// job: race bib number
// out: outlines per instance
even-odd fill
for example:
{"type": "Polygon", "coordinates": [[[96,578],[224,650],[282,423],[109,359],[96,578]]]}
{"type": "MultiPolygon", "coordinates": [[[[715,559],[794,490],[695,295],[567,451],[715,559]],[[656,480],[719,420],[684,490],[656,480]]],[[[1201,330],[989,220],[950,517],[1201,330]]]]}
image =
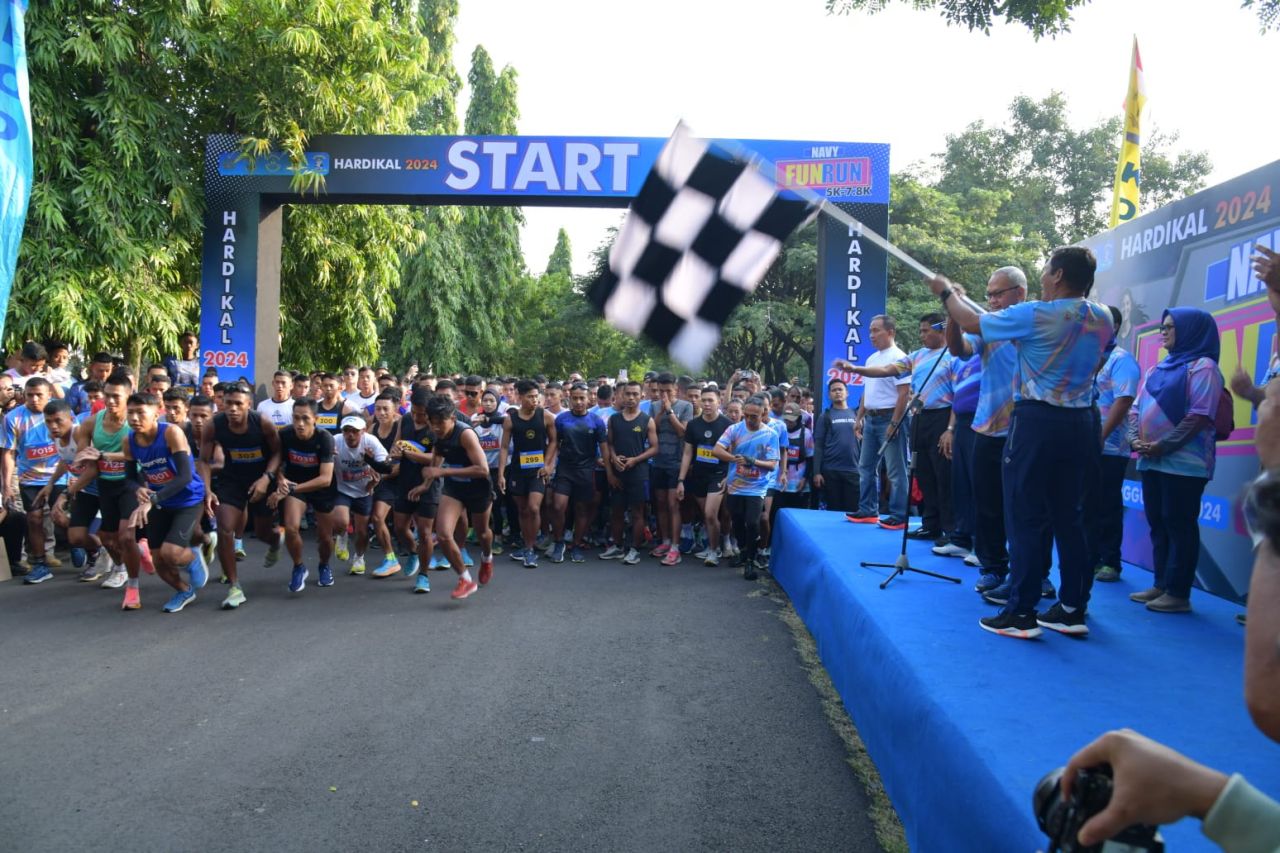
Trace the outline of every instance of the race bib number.
{"type": "Polygon", "coordinates": [[[698,445],[696,449],[696,457],[698,462],[713,464],[717,464],[721,461],[715,457],[713,453],[713,445],[698,445]]]}
{"type": "Polygon", "coordinates": [[[500,449],[500,438],[492,436],[490,437],[485,437],[481,439],[481,448],[485,451],[496,451],[500,449]]]}
{"type": "Polygon", "coordinates": [[[364,468],[356,470],[349,470],[345,469],[341,472],[343,481],[352,482],[369,479],[370,474],[369,469],[364,468]]]}
{"type": "Polygon", "coordinates": [[[800,448],[796,446],[788,446],[787,456],[788,460],[795,461],[800,459],[800,448]]]}
{"type": "Polygon", "coordinates": [[[33,461],[39,461],[51,458],[57,456],[57,450],[54,445],[50,444],[49,445],[33,446],[26,447],[26,459],[33,461]]]}
{"type": "Polygon", "coordinates": [[[321,414],[316,417],[317,426],[326,429],[336,429],[339,420],[337,414],[321,414]]]}
{"type": "Polygon", "coordinates": [[[261,461],[264,457],[261,448],[252,448],[250,449],[231,449],[227,455],[227,458],[234,463],[249,463],[261,461]]]}
{"type": "Polygon", "coordinates": [[[522,470],[538,469],[544,467],[544,453],[540,451],[526,451],[519,454],[519,465],[522,470]]]}
{"type": "Polygon", "coordinates": [[[106,475],[123,475],[125,471],[125,464],[123,460],[109,460],[105,458],[99,458],[98,463],[98,468],[100,473],[106,475]]]}

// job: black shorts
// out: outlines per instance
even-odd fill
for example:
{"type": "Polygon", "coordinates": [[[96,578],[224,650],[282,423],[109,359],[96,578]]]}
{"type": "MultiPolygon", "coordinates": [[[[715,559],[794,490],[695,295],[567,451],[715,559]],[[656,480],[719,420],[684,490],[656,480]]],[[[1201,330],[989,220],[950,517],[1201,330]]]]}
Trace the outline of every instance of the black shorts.
{"type": "Polygon", "coordinates": [[[650,476],[650,484],[651,492],[673,490],[677,487],[679,478],[679,468],[663,468],[653,467],[650,476]]]}
{"type": "Polygon", "coordinates": [[[100,481],[98,486],[99,492],[99,509],[102,519],[101,530],[112,533],[119,530],[122,521],[127,521],[137,507],[136,486],[124,480],[112,481],[100,481]]]}
{"type": "Polygon", "coordinates": [[[525,496],[536,493],[545,494],[547,485],[539,475],[541,469],[525,471],[512,467],[511,472],[507,479],[507,493],[513,496],[525,496]]]}
{"type": "Polygon", "coordinates": [[[698,498],[703,498],[711,494],[717,494],[723,490],[726,475],[715,472],[687,478],[685,482],[687,495],[698,498]]]}
{"type": "MultiPolygon", "coordinates": [[[[45,486],[20,485],[20,497],[24,512],[30,513],[33,505],[38,494],[45,486]]],[[[53,506],[57,499],[64,490],[65,486],[54,486],[51,490],[45,506],[46,511],[53,506]]]]}
{"type": "Polygon", "coordinates": [[[171,508],[155,506],[149,511],[146,532],[147,540],[153,548],[165,543],[188,547],[200,518],[203,514],[204,504],[200,502],[187,507],[171,508]]]}
{"type": "Polygon", "coordinates": [[[594,500],[596,492],[595,483],[595,476],[592,469],[561,469],[556,472],[553,481],[553,489],[556,494],[569,496],[575,501],[587,503],[594,500]]]}
{"type": "Polygon", "coordinates": [[[490,509],[492,502],[492,491],[488,480],[472,480],[464,482],[455,482],[446,478],[442,488],[442,496],[446,496],[461,503],[468,513],[483,514],[490,509]]]}
{"type": "Polygon", "coordinates": [[[82,490],[76,494],[70,497],[68,501],[70,519],[69,528],[89,528],[99,511],[99,495],[82,490]]]}
{"type": "Polygon", "coordinates": [[[242,511],[247,508],[250,518],[268,516],[272,515],[274,511],[268,506],[266,499],[274,487],[274,480],[267,491],[259,501],[250,502],[248,496],[252,484],[239,482],[223,478],[219,478],[214,487],[214,492],[219,504],[226,504],[242,511]]]}
{"type": "Polygon", "coordinates": [[[396,501],[397,493],[394,480],[390,481],[381,481],[375,488],[372,494],[373,503],[381,503],[389,505],[394,505],[396,501]]]}
{"type": "Polygon", "coordinates": [[[393,506],[394,512],[398,514],[410,514],[424,518],[435,518],[442,489],[441,481],[437,480],[416,500],[411,500],[407,497],[408,489],[398,493],[393,506]]]}
{"type": "Polygon", "coordinates": [[[643,469],[634,468],[629,471],[619,474],[620,488],[612,492],[613,505],[632,506],[646,502],[649,496],[649,480],[647,474],[643,469]]]}
{"type": "Polygon", "coordinates": [[[348,508],[352,515],[368,517],[372,514],[373,497],[370,493],[359,497],[353,497],[341,492],[337,493],[335,502],[335,506],[348,508]]]}
{"type": "Polygon", "coordinates": [[[604,468],[598,467],[594,469],[594,476],[596,491],[601,497],[607,497],[610,493],[611,489],[609,485],[607,473],[604,468]]]}
{"type": "Polygon", "coordinates": [[[287,497],[301,502],[316,513],[321,514],[326,514],[332,511],[336,503],[338,493],[331,491],[323,491],[319,492],[308,492],[291,494],[287,497]]]}

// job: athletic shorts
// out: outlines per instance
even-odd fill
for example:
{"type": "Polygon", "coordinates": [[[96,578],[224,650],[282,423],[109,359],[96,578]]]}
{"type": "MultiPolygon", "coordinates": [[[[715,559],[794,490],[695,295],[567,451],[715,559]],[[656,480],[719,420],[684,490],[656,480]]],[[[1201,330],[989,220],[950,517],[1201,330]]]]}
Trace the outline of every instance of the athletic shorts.
{"type": "Polygon", "coordinates": [[[712,474],[714,475],[692,476],[686,479],[685,484],[687,496],[702,498],[712,494],[718,494],[723,490],[725,475],[721,474],[712,474]]]}
{"type": "Polygon", "coordinates": [[[574,501],[589,502],[595,499],[595,475],[591,469],[561,469],[556,472],[552,485],[555,494],[570,496],[574,501]]]}
{"type": "Polygon", "coordinates": [[[673,490],[677,488],[679,477],[679,468],[663,468],[653,467],[650,476],[650,484],[651,492],[673,490]]]}
{"type": "Polygon", "coordinates": [[[275,487],[274,479],[263,496],[259,501],[249,502],[248,495],[251,485],[231,480],[219,479],[214,488],[215,495],[220,504],[226,504],[242,511],[247,508],[251,518],[272,515],[274,511],[268,506],[266,498],[275,487]]]}
{"type": "Polygon", "coordinates": [[[771,500],[778,496],[781,490],[777,488],[769,488],[765,497],[766,500],[771,500]]]}
{"type": "Polygon", "coordinates": [[[442,488],[442,495],[447,496],[461,503],[468,513],[482,514],[490,509],[492,502],[492,494],[490,483],[486,480],[474,480],[463,483],[446,479],[442,488]]]}
{"type": "Polygon", "coordinates": [[[112,533],[119,531],[122,521],[126,523],[137,507],[136,485],[125,480],[117,481],[99,481],[99,509],[102,519],[100,530],[112,533]]]}
{"type": "Polygon", "coordinates": [[[291,494],[288,497],[301,502],[307,507],[319,514],[326,514],[332,511],[336,503],[337,495],[334,491],[323,491],[319,492],[309,492],[291,494]]]}
{"type": "Polygon", "coordinates": [[[613,505],[632,506],[646,502],[649,496],[649,478],[643,470],[638,468],[634,468],[629,471],[621,473],[618,477],[620,484],[620,488],[612,492],[613,505]]]}
{"type": "MultiPolygon", "coordinates": [[[[20,497],[24,512],[30,513],[36,498],[44,486],[20,485],[20,497]]],[[[49,495],[45,508],[46,510],[52,507],[58,498],[65,489],[65,486],[54,486],[49,495]]]]}
{"type": "Polygon", "coordinates": [[[203,502],[186,507],[170,508],[155,506],[149,511],[146,529],[146,535],[152,549],[166,543],[186,547],[190,545],[194,530],[203,512],[203,502]]]}
{"type": "Polygon", "coordinates": [[[82,490],[76,494],[70,497],[68,501],[70,519],[69,528],[89,528],[99,511],[99,498],[97,494],[82,490]]]}
{"type": "Polygon", "coordinates": [[[507,478],[507,494],[514,496],[525,496],[536,493],[545,495],[546,489],[546,484],[539,475],[539,470],[526,472],[515,469],[507,478]]]}
{"type": "Polygon", "coordinates": [[[372,499],[374,503],[381,503],[393,506],[396,501],[397,493],[394,480],[391,481],[380,481],[372,493],[372,499]]]}
{"type": "Polygon", "coordinates": [[[373,497],[370,493],[359,497],[353,497],[341,492],[336,495],[335,506],[348,508],[352,515],[368,517],[372,514],[373,497]]]}
{"type": "Polygon", "coordinates": [[[611,489],[609,485],[607,473],[603,468],[597,467],[594,471],[594,476],[596,491],[601,497],[607,497],[610,493],[611,489]]]}
{"type": "Polygon", "coordinates": [[[393,507],[394,512],[400,514],[412,514],[424,518],[435,518],[442,489],[441,481],[437,480],[416,500],[411,500],[407,498],[408,489],[397,494],[393,507]]]}

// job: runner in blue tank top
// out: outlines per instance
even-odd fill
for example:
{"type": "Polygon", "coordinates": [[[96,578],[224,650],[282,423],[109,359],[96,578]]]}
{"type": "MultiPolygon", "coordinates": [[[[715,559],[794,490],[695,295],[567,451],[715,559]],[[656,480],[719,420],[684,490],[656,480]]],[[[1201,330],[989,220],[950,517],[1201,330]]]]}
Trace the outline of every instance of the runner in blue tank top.
{"type": "Polygon", "coordinates": [[[160,400],[151,393],[134,393],[127,400],[128,422],[131,431],[123,447],[127,478],[137,487],[138,508],[134,514],[136,526],[146,526],[157,574],[177,592],[163,607],[165,612],[178,612],[196,598],[196,592],[207,583],[207,569],[200,551],[190,547],[193,532],[204,510],[205,489],[202,479],[195,476],[191,451],[184,430],[158,421],[160,400]],[[183,569],[189,574],[189,582],[182,580],[183,569]]]}

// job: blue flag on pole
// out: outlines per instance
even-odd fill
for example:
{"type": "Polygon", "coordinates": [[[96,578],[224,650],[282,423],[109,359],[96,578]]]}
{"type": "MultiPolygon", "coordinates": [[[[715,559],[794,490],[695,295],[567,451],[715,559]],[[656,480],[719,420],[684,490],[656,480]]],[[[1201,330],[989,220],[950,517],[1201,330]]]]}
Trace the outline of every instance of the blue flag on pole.
{"type": "Polygon", "coordinates": [[[27,0],[0,0],[0,128],[0,337],[3,332],[31,190],[33,170],[32,130],[24,22],[27,0]]]}

